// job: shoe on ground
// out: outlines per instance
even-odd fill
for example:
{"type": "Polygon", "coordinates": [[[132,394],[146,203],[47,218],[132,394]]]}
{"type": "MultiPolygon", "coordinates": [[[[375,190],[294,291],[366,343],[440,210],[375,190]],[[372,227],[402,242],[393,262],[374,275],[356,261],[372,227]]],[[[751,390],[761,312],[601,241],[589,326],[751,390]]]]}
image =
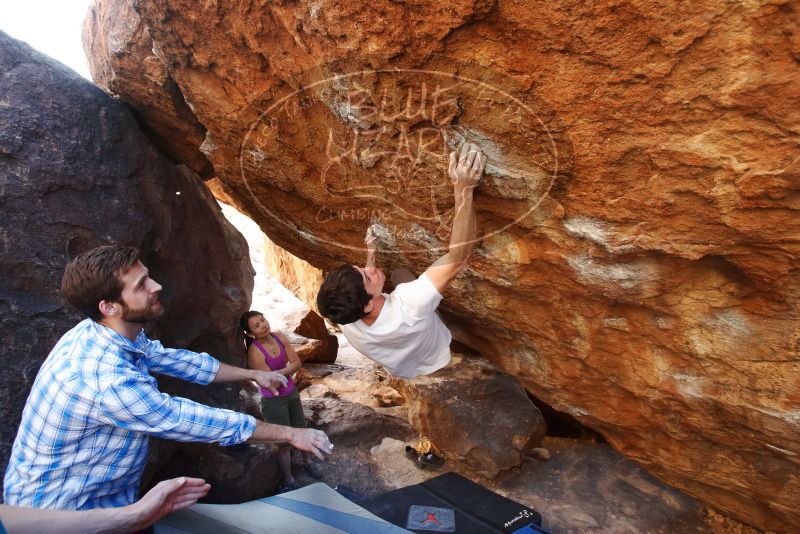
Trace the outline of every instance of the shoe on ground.
{"type": "Polygon", "coordinates": [[[438,456],[431,452],[419,455],[418,462],[426,467],[431,468],[437,468],[442,466],[445,462],[443,458],[438,456]]]}
{"type": "Polygon", "coordinates": [[[406,445],[405,449],[405,453],[406,457],[410,459],[418,469],[425,469],[426,465],[421,462],[420,459],[421,455],[420,455],[413,446],[406,445]]]}

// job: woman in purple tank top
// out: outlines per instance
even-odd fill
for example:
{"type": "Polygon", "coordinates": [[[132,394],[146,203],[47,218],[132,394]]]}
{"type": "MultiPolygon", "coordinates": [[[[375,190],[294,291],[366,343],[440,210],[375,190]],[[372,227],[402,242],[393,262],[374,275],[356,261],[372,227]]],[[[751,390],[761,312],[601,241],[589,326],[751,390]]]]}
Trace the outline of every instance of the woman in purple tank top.
{"type": "MultiPolygon", "coordinates": [[[[249,367],[253,369],[279,372],[287,378],[287,383],[274,394],[265,388],[261,388],[261,407],[265,420],[270,423],[301,428],[306,428],[302,405],[292,375],[302,367],[302,363],[289,341],[282,333],[273,333],[269,323],[261,312],[249,311],[241,316],[240,325],[245,333],[248,347],[247,356],[249,367]]],[[[291,448],[287,443],[279,446],[278,462],[283,474],[283,482],[279,491],[288,491],[299,487],[291,471],[291,448]]],[[[309,474],[317,478],[321,478],[321,472],[318,466],[311,462],[310,454],[304,452],[305,467],[309,474]]]]}

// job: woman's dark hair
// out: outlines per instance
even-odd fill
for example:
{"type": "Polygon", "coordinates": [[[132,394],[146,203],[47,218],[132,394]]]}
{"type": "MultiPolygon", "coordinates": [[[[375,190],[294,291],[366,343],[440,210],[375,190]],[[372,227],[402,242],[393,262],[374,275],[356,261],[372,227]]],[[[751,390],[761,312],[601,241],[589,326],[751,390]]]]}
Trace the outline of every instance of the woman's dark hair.
{"type": "Polygon", "coordinates": [[[249,327],[249,320],[251,317],[262,316],[264,314],[258,311],[252,310],[244,313],[240,318],[239,326],[242,330],[246,347],[248,349],[253,340],[249,327]]]}
{"type": "Polygon", "coordinates": [[[345,264],[328,274],[322,284],[317,296],[317,305],[321,314],[337,324],[350,324],[360,319],[366,315],[364,309],[372,298],[365,289],[362,275],[354,266],[345,264]]]}

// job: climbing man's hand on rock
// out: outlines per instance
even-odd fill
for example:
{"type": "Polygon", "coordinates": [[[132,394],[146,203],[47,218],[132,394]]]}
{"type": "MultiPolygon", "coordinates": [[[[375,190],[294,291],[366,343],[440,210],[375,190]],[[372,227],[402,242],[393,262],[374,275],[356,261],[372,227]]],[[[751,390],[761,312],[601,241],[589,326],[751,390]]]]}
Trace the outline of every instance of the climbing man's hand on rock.
{"type": "Polygon", "coordinates": [[[365,243],[367,247],[368,251],[375,251],[377,246],[377,237],[374,232],[372,226],[368,226],[365,237],[365,243]]]}
{"type": "Polygon", "coordinates": [[[332,453],[333,449],[333,445],[326,434],[322,431],[308,428],[292,428],[292,436],[289,442],[292,446],[303,451],[309,452],[315,455],[318,459],[323,460],[325,455],[332,453]]]}
{"type": "Polygon", "coordinates": [[[486,157],[478,146],[472,143],[466,143],[461,147],[460,154],[457,155],[456,151],[451,152],[449,160],[448,174],[455,187],[460,187],[473,188],[477,186],[482,176],[485,167],[486,157]]]}

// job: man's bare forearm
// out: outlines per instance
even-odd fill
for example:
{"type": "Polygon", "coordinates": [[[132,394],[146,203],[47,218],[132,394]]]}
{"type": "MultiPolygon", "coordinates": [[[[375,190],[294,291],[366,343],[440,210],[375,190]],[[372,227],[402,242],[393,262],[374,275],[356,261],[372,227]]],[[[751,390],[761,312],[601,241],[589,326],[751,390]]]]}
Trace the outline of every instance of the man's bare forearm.
{"type": "Polygon", "coordinates": [[[213,380],[215,383],[236,381],[245,380],[250,380],[254,378],[252,370],[245,369],[220,362],[219,368],[213,380]]]}
{"type": "Polygon", "coordinates": [[[255,431],[247,441],[251,443],[263,443],[286,442],[299,450],[312,453],[322,461],[325,455],[330,454],[333,450],[333,446],[324,432],[320,430],[309,428],[296,428],[288,427],[257,421],[255,431]]]}
{"type": "Polygon", "coordinates": [[[68,534],[85,534],[89,533],[100,534],[130,532],[129,526],[134,522],[130,519],[129,508],[95,509],[81,512],[44,509],[0,505],[0,519],[8,532],[23,534],[38,534],[44,532],[56,532],[68,534]]]}
{"type": "Polygon", "coordinates": [[[474,187],[456,184],[454,188],[455,204],[454,208],[455,212],[452,226],[448,256],[448,262],[455,263],[465,263],[471,255],[475,247],[476,227],[476,222],[473,199],[474,187]]]}
{"type": "Polygon", "coordinates": [[[377,239],[372,226],[369,226],[367,230],[365,237],[365,243],[367,247],[367,254],[365,267],[369,268],[374,268],[376,261],[377,239]]]}
{"type": "Polygon", "coordinates": [[[277,371],[276,371],[284,376],[289,377],[299,370],[302,366],[302,362],[298,361],[295,362],[289,361],[285,367],[277,371]]]}
{"type": "Polygon", "coordinates": [[[274,393],[277,393],[278,388],[286,385],[287,381],[285,377],[279,372],[256,369],[245,369],[221,363],[219,369],[212,382],[216,383],[247,380],[253,380],[260,386],[268,389],[274,393]]]}
{"type": "Polygon", "coordinates": [[[252,435],[247,442],[258,443],[289,442],[292,438],[293,429],[290,427],[268,423],[261,421],[256,421],[256,428],[252,435]]]}
{"type": "Polygon", "coordinates": [[[460,158],[454,150],[449,157],[448,175],[454,186],[454,213],[448,253],[441,257],[426,270],[425,274],[439,293],[444,292],[452,280],[465,266],[475,247],[476,235],[476,223],[473,199],[473,194],[481,179],[485,164],[485,157],[477,144],[465,143],[460,150],[460,158]]]}

